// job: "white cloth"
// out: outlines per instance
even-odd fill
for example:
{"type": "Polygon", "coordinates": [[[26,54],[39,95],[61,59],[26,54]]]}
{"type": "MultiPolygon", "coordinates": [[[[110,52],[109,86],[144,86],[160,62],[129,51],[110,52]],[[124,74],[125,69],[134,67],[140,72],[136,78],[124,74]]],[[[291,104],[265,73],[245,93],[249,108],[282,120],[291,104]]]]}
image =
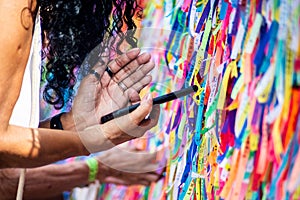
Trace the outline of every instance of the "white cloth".
{"type": "MultiPolygon", "coordinates": [[[[24,74],[21,88],[20,95],[13,110],[12,115],[10,119],[10,124],[25,127],[37,128],[39,123],[40,105],[40,96],[41,62],[41,53],[42,45],[41,34],[40,19],[37,15],[32,42],[29,57],[24,74]]],[[[72,193],[72,198],[77,200],[96,199],[97,193],[99,189],[99,182],[89,185],[89,187],[79,188],[75,188],[72,193]]],[[[19,193],[23,193],[23,187],[25,176],[23,170],[23,178],[20,179],[19,187],[18,198],[16,199],[22,199],[22,194],[19,193]]]]}
{"type": "Polygon", "coordinates": [[[78,200],[96,200],[100,185],[99,181],[96,180],[95,183],[90,184],[88,187],[83,187],[79,188],[79,187],[73,189],[72,192],[71,199],[78,200]]]}
{"type": "Polygon", "coordinates": [[[36,19],[30,52],[28,60],[24,74],[23,79],[20,95],[13,110],[12,115],[10,119],[10,124],[26,127],[37,128],[39,123],[39,99],[41,68],[41,50],[42,46],[40,21],[39,15],[36,18],[36,19]]]}

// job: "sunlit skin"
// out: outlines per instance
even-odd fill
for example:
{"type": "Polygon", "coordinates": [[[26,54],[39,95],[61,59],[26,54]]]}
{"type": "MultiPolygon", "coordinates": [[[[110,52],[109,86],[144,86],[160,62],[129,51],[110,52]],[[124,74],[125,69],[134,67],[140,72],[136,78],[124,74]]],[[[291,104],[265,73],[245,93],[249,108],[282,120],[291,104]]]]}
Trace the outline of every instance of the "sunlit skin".
{"type": "MultiPolygon", "coordinates": [[[[13,109],[19,95],[25,68],[28,58],[32,38],[33,22],[33,16],[30,14],[35,12],[36,1],[30,2],[23,0],[13,1],[3,0],[0,5],[0,26],[1,30],[0,37],[1,44],[0,49],[0,114],[0,137],[1,141],[0,152],[0,168],[11,167],[35,167],[51,163],[71,156],[86,155],[90,153],[87,149],[94,151],[103,150],[110,148],[115,145],[143,135],[147,130],[151,128],[157,123],[158,115],[158,109],[154,109],[153,119],[144,120],[147,115],[152,111],[152,96],[146,98],[141,101],[141,106],[133,112],[120,119],[122,123],[115,120],[102,125],[96,124],[97,120],[87,120],[93,122],[82,125],[79,121],[79,130],[54,130],[47,129],[47,123],[40,126],[45,128],[30,128],[14,126],[9,124],[9,120],[13,109]],[[87,126],[91,126],[88,130],[84,130],[87,126]],[[125,132],[130,131],[130,136],[125,132]]],[[[150,58],[146,56],[145,60],[139,63],[139,49],[134,52],[129,52],[122,55],[119,59],[127,62],[112,62],[112,69],[119,67],[119,71],[113,71],[121,75],[126,71],[122,68],[130,62],[137,63],[132,65],[139,68],[139,64],[147,64],[150,58]]],[[[62,117],[63,122],[68,126],[72,127],[75,120],[79,118],[76,113],[82,113],[76,111],[75,106],[70,114],[62,117]]],[[[94,76],[90,75],[85,78],[82,91],[92,91],[96,89],[92,83],[96,81],[94,76]]],[[[97,103],[108,100],[102,97],[105,93],[99,92],[100,98],[99,102],[99,96],[90,96],[88,101],[95,102],[94,108],[97,107],[97,103]]],[[[78,106],[80,108],[84,106],[84,102],[80,101],[80,91],[74,101],[79,101],[78,106]]],[[[110,90],[117,85],[110,80],[107,89],[110,90]]],[[[136,98],[137,93],[133,94],[128,94],[127,98],[136,98]]],[[[103,66],[96,70],[104,71],[103,66]]],[[[136,83],[143,79],[138,78],[136,83]]],[[[100,87],[99,91],[105,91],[100,87]]],[[[103,82],[100,85],[105,86],[103,82]]]]}
{"type": "MultiPolygon", "coordinates": [[[[148,53],[140,54],[139,48],[120,56],[118,61],[113,61],[110,65],[116,76],[116,80],[122,80],[124,75],[136,80],[123,95],[119,96],[110,95],[111,91],[122,93],[115,82],[104,73],[105,66],[95,66],[94,68],[102,77],[100,84],[94,75],[89,75],[83,80],[71,111],[60,116],[65,131],[57,130],[50,130],[49,119],[39,124],[39,128],[30,128],[15,126],[8,123],[19,95],[25,68],[28,59],[32,37],[33,21],[32,15],[35,11],[36,1],[29,2],[24,0],[11,1],[5,0],[0,2],[0,42],[0,87],[0,169],[0,186],[0,193],[1,199],[14,199],[16,195],[16,190],[20,173],[19,167],[33,168],[27,170],[26,181],[24,191],[24,198],[34,199],[57,198],[63,191],[89,184],[88,179],[89,169],[84,161],[74,162],[59,165],[53,164],[42,167],[37,167],[70,157],[90,154],[78,134],[85,135],[85,128],[90,126],[89,131],[96,137],[90,141],[100,141],[96,144],[92,143],[98,149],[104,150],[122,142],[141,136],[158,122],[159,107],[152,108],[152,99],[151,94],[147,99],[143,99],[139,108],[129,115],[122,118],[123,129],[115,120],[104,125],[97,125],[101,115],[114,111],[109,109],[102,109],[104,104],[110,105],[113,110],[119,108],[129,102],[141,101],[137,92],[151,82],[151,76],[146,75],[154,66],[148,53]],[[81,99],[86,99],[85,91],[97,91],[97,96],[91,98],[88,102],[94,102],[94,105],[90,104],[86,105],[81,99]],[[126,74],[125,66],[130,67],[133,71],[143,64],[144,74],[126,74]],[[130,136],[124,132],[124,127],[131,131],[130,136]],[[143,120],[151,112],[149,120],[143,120]],[[85,117],[84,123],[80,121],[80,117],[85,117]],[[7,169],[7,167],[14,167],[14,169],[7,169]]],[[[120,158],[128,158],[119,153],[105,153],[98,157],[99,161],[99,169],[97,177],[101,182],[129,185],[134,184],[148,185],[158,179],[159,175],[152,172],[158,167],[155,154],[143,155],[122,161],[122,166],[126,169],[130,168],[133,172],[142,168],[148,170],[137,174],[123,171],[120,167],[120,158]],[[109,166],[102,163],[109,155],[109,166]],[[146,163],[146,166],[140,166],[141,163],[146,163]],[[137,166],[135,162],[140,162],[137,166]]]]}

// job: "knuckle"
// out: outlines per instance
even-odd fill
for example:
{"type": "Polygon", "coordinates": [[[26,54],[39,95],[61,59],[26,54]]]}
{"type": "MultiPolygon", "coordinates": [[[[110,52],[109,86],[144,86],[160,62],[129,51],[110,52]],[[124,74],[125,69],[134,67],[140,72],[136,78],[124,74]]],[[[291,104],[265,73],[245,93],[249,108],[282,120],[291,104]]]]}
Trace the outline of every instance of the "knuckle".
{"type": "Polygon", "coordinates": [[[135,83],[139,81],[140,79],[140,77],[138,76],[132,76],[128,79],[133,83],[135,83]]]}
{"type": "Polygon", "coordinates": [[[115,63],[119,66],[121,67],[122,66],[122,62],[120,57],[116,57],[118,58],[115,58],[115,63]]]}
{"type": "Polygon", "coordinates": [[[117,83],[120,81],[120,77],[118,75],[114,75],[116,76],[113,76],[112,80],[117,83]]]}
{"type": "Polygon", "coordinates": [[[132,121],[134,125],[138,126],[140,122],[138,119],[133,119],[132,121]]]}
{"type": "Polygon", "coordinates": [[[141,77],[142,78],[146,76],[147,72],[142,68],[143,69],[138,69],[136,72],[136,76],[139,77],[141,77]]]}
{"type": "Polygon", "coordinates": [[[123,68],[124,72],[127,74],[131,74],[132,72],[130,68],[126,66],[126,67],[123,68]]]}
{"type": "Polygon", "coordinates": [[[143,105],[145,106],[145,112],[147,112],[147,116],[150,112],[151,113],[153,105],[152,107],[152,104],[148,103],[147,103],[143,105]]]}
{"type": "Polygon", "coordinates": [[[142,83],[138,82],[135,84],[135,87],[138,89],[136,90],[141,90],[143,87],[142,83]]]}

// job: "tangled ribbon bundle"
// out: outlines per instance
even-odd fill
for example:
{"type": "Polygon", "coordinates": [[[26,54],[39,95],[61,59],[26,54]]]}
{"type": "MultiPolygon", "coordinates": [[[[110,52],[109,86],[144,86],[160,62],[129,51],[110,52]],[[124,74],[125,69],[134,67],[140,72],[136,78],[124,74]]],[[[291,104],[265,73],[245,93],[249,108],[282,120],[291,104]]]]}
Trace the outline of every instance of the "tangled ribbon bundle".
{"type": "Polygon", "coordinates": [[[145,6],[139,47],[150,50],[158,66],[153,75],[154,80],[151,89],[155,96],[192,85],[197,85],[200,90],[192,96],[165,104],[159,124],[155,129],[150,131],[156,136],[146,140],[132,142],[145,149],[154,150],[160,146],[168,146],[169,152],[165,178],[150,187],[120,187],[104,184],[99,192],[99,199],[296,199],[300,199],[300,111],[300,1],[282,0],[229,1],[225,0],[152,0],[143,2],[145,6]]]}

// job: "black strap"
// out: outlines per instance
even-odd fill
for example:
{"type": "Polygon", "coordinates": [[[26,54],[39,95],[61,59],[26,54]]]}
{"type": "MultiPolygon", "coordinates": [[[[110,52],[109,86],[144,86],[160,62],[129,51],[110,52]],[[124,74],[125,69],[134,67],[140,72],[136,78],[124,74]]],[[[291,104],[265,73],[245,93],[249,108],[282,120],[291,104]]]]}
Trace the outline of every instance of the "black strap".
{"type": "Polygon", "coordinates": [[[64,112],[52,117],[52,119],[50,121],[50,128],[52,129],[56,129],[63,130],[63,128],[60,118],[62,114],[64,114],[64,112]]]}

